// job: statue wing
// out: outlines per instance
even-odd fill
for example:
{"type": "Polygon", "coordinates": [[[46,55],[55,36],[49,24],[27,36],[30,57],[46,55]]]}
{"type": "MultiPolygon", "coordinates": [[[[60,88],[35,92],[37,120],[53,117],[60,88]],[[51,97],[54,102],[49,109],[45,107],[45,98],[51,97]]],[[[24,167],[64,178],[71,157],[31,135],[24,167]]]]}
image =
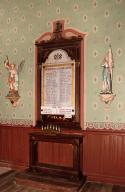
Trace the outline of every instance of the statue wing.
{"type": "Polygon", "coordinates": [[[18,66],[17,69],[17,73],[21,72],[25,62],[25,60],[22,60],[18,66]]]}

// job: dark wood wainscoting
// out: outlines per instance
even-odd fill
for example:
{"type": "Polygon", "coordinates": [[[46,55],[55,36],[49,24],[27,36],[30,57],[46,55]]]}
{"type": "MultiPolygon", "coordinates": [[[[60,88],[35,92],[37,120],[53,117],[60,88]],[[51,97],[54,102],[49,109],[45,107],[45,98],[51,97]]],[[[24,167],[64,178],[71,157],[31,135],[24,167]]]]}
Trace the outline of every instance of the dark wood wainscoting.
{"type": "MultiPolygon", "coordinates": [[[[125,131],[111,131],[107,130],[103,131],[96,130],[96,131],[93,130],[89,131],[83,131],[84,138],[83,141],[83,161],[82,170],[84,175],[86,175],[89,181],[99,181],[111,183],[125,184],[125,131]]],[[[7,165],[16,168],[20,169],[24,169],[28,167],[29,163],[29,133],[37,129],[29,127],[4,126],[0,125],[0,165],[7,165]]],[[[43,144],[48,151],[48,159],[40,156],[39,157],[41,161],[52,161],[57,162],[60,164],[68,165],[72,163],[72,159],[68,160],[59,158],[60,152],[57,153],[58,155],[57,159],[55,159],[56,155],[53,156],[52,151],[53,146],[51,144],[51,149],[49,153],[49,148],[48,144],[43,144]],[[52,159],[51,154],[54,159],[52,159]]],[[[57,151],[61,147],[56,145],[57,151]]],[[[69,147],[67,151],[71,152],[69,147]]],[[[66,146],[63,146],[64,151],[66,146]]]]}
{"type": "Polygon", "coordinates": [[[23,169],[27,167],[28,166],[29,158],[29,137],[28,133],[33,129],[29,127],[7,126],[1,126],[0,124],[0,161],[1,165],[7,165],[11,167],[13,167],[19,169],[23,169]]]}
{"type": "Polygon", "coordinates": [[[86,131],[85,133],[84,148],[84,162],[83,166],[84,171],[84,175],[87,175],[89,181],[98,181],[117,184],[115,183],[124,184],[125,186],[125,132],[121,131],[112,131],[106,130],[108,131],[86,131]]]}
{"type": "Polygon", "coordinates": [[[51,164],[60,166],[71,167],[73,166],[73,149],[72,145],[69,145],[61,143],[51,143],[51,144],[50,146],[50,142],[39,142],[38,146],[39,152],[41,149],[42,153],[38,153],[38,161],[41,163],[51,164]],[[61,151],[60,149],[61,147],[61,151]],[[48,148],[49,150],[47,150],[48,148]],[[48,153],[46,152],[48,151],[48,153]],[[67,160],[66,158],[67,156],[67,160]],[[46,155],[43,155],[44,154],[46,155]]]}
{"type": "MultiPolygon", "coordinates": [[[[41,130],[36,128],[30,127],[9,126],[6,126],[0,125],[0,163],[1,165],[5,165],[18,169],[25,169],[29,167],[29,133],[34,132],[38,132],[41,130]]],[[[43,152],[42,153],[38,153],[38,158],[39,162],[44,163],[67,167],[72,167],[73,165],[73,153],[74,153],[72,145],[68,145],[64,143],[44,142],[40,142],[38,146],[38,150],[43,152]],[[44,156],[42,155],[45,154],[44,156]]],[[[80,169],[82,172],[82,161],[83,157],[82,152],[82,146],[81,144],[80,151],[80,158],[81,162],[80,169]]]]}

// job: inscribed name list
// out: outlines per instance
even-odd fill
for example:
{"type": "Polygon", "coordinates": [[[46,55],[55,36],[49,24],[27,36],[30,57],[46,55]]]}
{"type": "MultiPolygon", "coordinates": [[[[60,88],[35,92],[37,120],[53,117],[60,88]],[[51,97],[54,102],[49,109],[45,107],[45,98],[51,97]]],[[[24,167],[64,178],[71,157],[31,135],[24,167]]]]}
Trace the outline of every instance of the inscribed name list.
{"type": "Polygon", "coordinates": [[[66,65],[64,66],[55,67],[47,66],[44,68],[44,72],[43,87],[44,91],[43,95],[44,99],[42,105],[42,114],[62,114],[68,117],[72,115],[72,110],[74,111],[73,103],[74,101],[73,102],[74,95],[73,97],[74,91],[74,86],[73,81],[74,73],[73,75],[72,65],[66,65]]]}

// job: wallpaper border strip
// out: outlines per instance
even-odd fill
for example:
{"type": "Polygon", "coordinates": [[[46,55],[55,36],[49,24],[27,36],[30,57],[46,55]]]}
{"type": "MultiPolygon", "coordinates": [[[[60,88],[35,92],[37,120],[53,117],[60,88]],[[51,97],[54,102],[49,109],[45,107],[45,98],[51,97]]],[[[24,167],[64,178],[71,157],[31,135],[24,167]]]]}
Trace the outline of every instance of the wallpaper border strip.
{"type": "Polygon", "coordinates": [[[95,129],[98,130],[96,129],[104,130],[102,129],[111,130],[125,130],[125,123],[113,122],[86,122],[85,125],[85,129],[95,129]]]}
{"type": "MultiPolygon", "coordinates": [[[[107,130],[125,130],[125,123],[111,122],[86,122],[84,128],[85,130],[89,129],[102,130],[106,129],[107,130]]],[[[33,122],[32,120],[22,119],[9,119],[11,120],[5,119],[0,119],[0,123],[1,125],[16,126],[24,126],[29,127],[33,126],[33,122]]]]}
{"type": "Polygon", "coordinates": [[[11,120],[5,119],[0,119],[0,124],[2,125],[15,126],[22,126],[29,127],[33,126],[33,121],[32,120],[22,119],[9,119],[11,120]]]}

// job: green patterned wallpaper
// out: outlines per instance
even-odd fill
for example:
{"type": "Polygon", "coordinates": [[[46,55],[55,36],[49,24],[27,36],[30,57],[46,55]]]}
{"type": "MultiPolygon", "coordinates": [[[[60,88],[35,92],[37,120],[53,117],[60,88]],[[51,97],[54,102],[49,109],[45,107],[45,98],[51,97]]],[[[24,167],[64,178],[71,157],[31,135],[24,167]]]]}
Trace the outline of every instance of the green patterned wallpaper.
{"type": "Polygon", "coordinates": [[[74,28],[82,32],[87,32],[85,47],[86,82],[86,122],[108,122],[125,123],[125,90],[124,92],[125,84],[125,40],[124,36],[125,32],[125,0],[19,0],[0,0],[0,117],[1,121],[14,119],[32,121],[33,120],[34,106],[34,54],[34,41],[43,33],[51,30],[51,21],[59,19],[65,19],[65,27],[74,28]],[[107,105],[100,101],[99,94],[101,89],[102,77],[102,70],[101,63],[105,54],[107,51],[110,43],[111,43],[114,57],[113,82],[113,92],[117,95],[111,104],[107,105]],[[21,98],[18,106],[14,108],[5,97],[8,91],[8,82],[7,84],[8,73],[4,66],[5,55],[8,55],[11,62],[19,64],[22,59],[25,59],[25,64],[22,71],[19,76],[19,93],[21,98]]]}

